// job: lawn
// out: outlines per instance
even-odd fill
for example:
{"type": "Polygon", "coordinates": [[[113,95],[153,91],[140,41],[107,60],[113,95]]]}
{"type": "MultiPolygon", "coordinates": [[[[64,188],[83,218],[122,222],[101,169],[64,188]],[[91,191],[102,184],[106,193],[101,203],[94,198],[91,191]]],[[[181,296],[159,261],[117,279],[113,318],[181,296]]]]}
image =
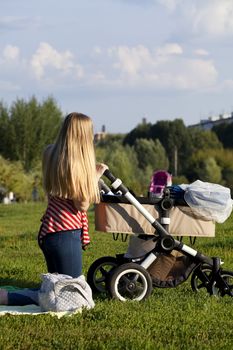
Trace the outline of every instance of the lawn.
{"type": "MultiPolygon", "coordinates": [[[[15,316],[9,315],[0,317],[0,349],[99,349],[198,349],[233,349],[233,300],[228,297],[221,298],[208,296],[204,291],[196,294],[192,291],[189,280],[175,289],[154,289],[150,298],[142,302],[122,302],[109,299],[105,296],[95,296],[96,307],[91,310],[85,310],[80,314],[59,319],[50,315],[30,316],[15,316]]],[[[45,205],[40,203],[31,203],[27,204],[0,205],[0,285],[12,285],[22,287],[37,287],[40,283],[40,274],[46,270],[42,254],[37,245],[36,237],[45,205]]],[[[216,226],[216,238],[198,238],[194,247],[209,256],[220,256],[225,263],[223,268],[233,270],[233,216],[223,224],[216,226]]],[[[94,232],[94,212],[90,209],[89,216],[92,242],[89,248],[83,253],[84,275],[93,261],[100,257],[125,252],[128,242],[114,241],[111,234],[94,232]]]]}

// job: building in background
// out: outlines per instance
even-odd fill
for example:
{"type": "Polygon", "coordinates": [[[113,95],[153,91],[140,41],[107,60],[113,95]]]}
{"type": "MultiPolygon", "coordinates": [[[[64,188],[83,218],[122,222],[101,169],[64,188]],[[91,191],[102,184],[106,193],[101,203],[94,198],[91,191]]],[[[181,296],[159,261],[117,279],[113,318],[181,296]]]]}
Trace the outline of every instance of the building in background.
{"type": "Polygon", "coordinates": [[[191,128],[196,127],[203,129],[201,130],[210,130],[215,126],[219,125],[223,123],[227,123],[229,124],[233,122],[233,112],[229,113],[226,113],[220,114],[216,116],[210,116],[209,118],[200,120],[200,123],[188,126],[191,128]]]}
{"type": "Polygon", "coordinates": [[[106,127],[104,124],[101,129],[101,132],[96,133],[94,137],[94,141],[97,142],[102,140],[105,139],[106,135],[107,135],[106,131],[106,127]]]}

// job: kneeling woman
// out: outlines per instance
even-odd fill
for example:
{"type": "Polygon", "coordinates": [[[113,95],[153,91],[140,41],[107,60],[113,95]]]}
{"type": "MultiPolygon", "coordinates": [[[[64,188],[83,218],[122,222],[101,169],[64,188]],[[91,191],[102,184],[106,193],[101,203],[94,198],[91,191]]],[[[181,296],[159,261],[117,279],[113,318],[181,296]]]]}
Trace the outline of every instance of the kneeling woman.
{"type": "MultiPolygon", "coordinates": [[[[43,169],[43,183],[48,199],[48,205],[45,213],[43,217],[38,239],[39,245],[43,252],[46,261],[48,272],[53,273],[57,273],[69,275],[75,278],[82,274],[82,251],[89,243],[87,210],[90,204],[100,202],[98,182],[103,173],[108,167],[103,164],[96,165],[96,162],[93,141],[94,137],[93,132],[93,125],[91,120],[88,116],[78,113],[71,113],[65,118],[55,144],[48,146],[44,152],[42,165],[43,169]]],[[[0,291],[0,304],[17,305],[38,304],[38,290],[26,289],[12,293],[2,289],[0,291]]]]}

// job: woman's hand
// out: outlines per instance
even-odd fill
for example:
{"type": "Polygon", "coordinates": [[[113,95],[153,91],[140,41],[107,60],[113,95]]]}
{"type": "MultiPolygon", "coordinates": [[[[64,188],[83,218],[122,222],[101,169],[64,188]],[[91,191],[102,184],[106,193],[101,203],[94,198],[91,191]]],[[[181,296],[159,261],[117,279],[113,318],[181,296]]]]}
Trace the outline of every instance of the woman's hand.
{"type": "Polygon", "coordinates": [[[96,170],[98,179],[101,178],[101,177],[106,169],[108,169],[108,166],[102,163],[98,163],[97,165],[96,163],[96,170]]]}

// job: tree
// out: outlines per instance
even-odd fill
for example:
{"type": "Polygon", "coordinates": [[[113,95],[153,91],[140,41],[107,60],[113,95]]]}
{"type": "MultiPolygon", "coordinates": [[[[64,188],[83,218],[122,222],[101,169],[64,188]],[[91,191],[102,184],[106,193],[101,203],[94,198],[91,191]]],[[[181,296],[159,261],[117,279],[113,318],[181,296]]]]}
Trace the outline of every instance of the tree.
{"type": "Polygon", "coordinates": [[[233,123],[227,124],[229,123],[223,123],[213,127],[213,132],[217,135],[219,139],[222,143],[225,149],[226,148],[233,148],[233,123]]]}
{"type": "Polygon", "coordinates": [[[205,151],[200,151],[195,154],[191,157],[190,165],[192,169],[192,173],[190,174],[189,175],[189,179],[192,181],[199,179],[206,182],[219,183],[222,181],[221,168],[217,163],[216,159],[207,152],[205,151]]]}
{"type": "Polygon", "coordinates": [[[159,121],[155,124],[140,124],[125,137],[124,142],[123,143],[133,145],[137,139],[142,138],[152,139],[154,140],[158,139],[166,151],[170,166],[169,171],[176,175],[178,171],[179,174],[184,174],[187,166],[186,160],[192,155],[191,148],[191,143],[186,126],[184,124],[182,119],[177,119],[173,121],[159,121]]]}
{"type": "Polygon", "coordinates": [[[125,144],[132,145],[130,146],[134,145],[135,141],[140,138],[150,138],[151,123],[140,123],[140,124],[125,136],[123,143],[125,144]]]}
{"type": "Polygon", "coordinates": [[[173,121],[160,121],[153,125],[150,132],[150,137],[154,139],[159,139],[161,143],[166,150],[169,161],[170,167],[170,171],[175,175],[180,175],[185,173],[187,166],[187,159],[192,155],[191,146],[191,141],[189,137],[187,129],[182,119],[176,119],[173,121]]]}
{"type": "Polygon", "coordinates": [[[194,153],[198,151],[199,150],[218,150],[223,148],[223,146],[216,134],[210,130],[202,130],[198,128],[188,128],[188,135],[191,141],[192,147],[192,153],[194,153]]]}
{"type": "Polygon", "coordinates": [[[133,148],[129,146],[123,146],[122,142],[117,141],[113,141],[112,143],[109,142],[107,148],[105,144],[105,146],[97,146],[96,152],[97,160],[106,163],[109,167],[110,171],[122,180],[125,184],[128,187],[137,193],[141,192],[140,176],[139,172],[137,156],[133,148]]]}
{"type": "Polygon", "coordinates": [[[16,100],[11,106],[9,112],[0,105],[0,135],[2,136],[1,147],[1,154],[6,158],[16,161],[21,161],[25,170],[29,171],[33,165],[40,159],[44,148],[48,144],[54,142],[56,136],[62,120],[62,114],[53,99],[49,97],[43,103],[39,103],[34,96],[27,102],[22,99],[16,100]]]}
{"type": "Polygon", "coordinates": [[[11,154],[11,147],[12,149],[11,140],[11,132],[9,116],[8,111],[8,109],[1,101],[0,106],[0,154],[2,154],[6,157],[4,158],[10,158],[11,154]]]}
{"type": "Polygon", "coordinates": [[[5,189],[6,194],[12,191],[16,198],[16,200],[20,201],[31,200],[32,186],[33,182],[33,178],[30,174],[26,174],[21,163],[19,162],[14,162],[6,160],[0,156],[0,181],[1,187],[5,189]]]}
{"type": "Polygon", "coordinates": [[[145,139],[139,138],[141,139],[137,139],[134,145],[134,148],[137,155],[139,167],[144,170],[148,167],[150,167],[152,172],[153,170],[157,170],[162,169],[167,170],[169,165],[169,164],[164,147],[162,145],[158,139],[154,140],[150,139],[145,139]]]}

